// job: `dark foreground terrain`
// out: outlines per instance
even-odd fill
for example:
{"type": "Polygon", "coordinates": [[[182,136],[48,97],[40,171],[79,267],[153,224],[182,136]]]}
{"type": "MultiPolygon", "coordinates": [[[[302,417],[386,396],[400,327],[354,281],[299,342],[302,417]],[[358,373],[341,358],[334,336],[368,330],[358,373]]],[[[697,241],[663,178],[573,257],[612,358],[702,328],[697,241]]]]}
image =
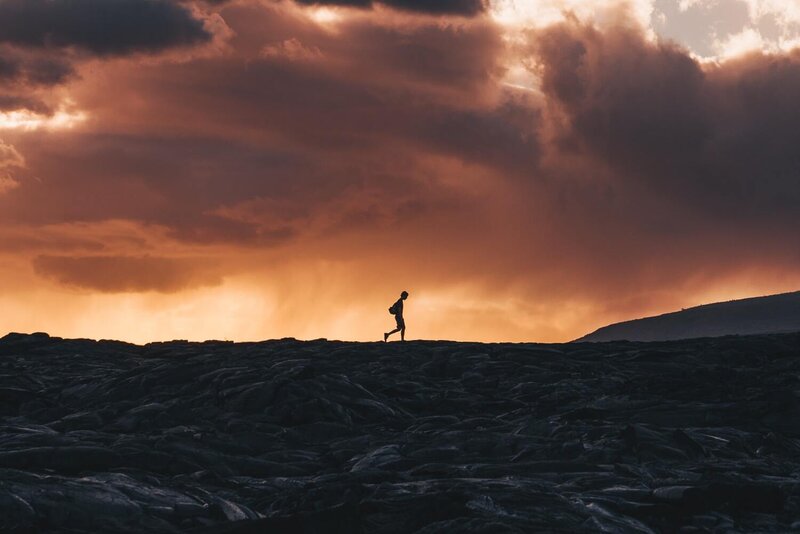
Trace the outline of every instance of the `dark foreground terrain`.
{"type": "Polygon", "coordinates": [[[0,340],[0,531],[56,530],[60,532],[437,532],[786,532],[800,527],[800,335],[793,334],[653,343],[532,345],[425,342],[374,344],[284,340],[242,344],[171,342],[144,346],[12,334],[0,340]]]}

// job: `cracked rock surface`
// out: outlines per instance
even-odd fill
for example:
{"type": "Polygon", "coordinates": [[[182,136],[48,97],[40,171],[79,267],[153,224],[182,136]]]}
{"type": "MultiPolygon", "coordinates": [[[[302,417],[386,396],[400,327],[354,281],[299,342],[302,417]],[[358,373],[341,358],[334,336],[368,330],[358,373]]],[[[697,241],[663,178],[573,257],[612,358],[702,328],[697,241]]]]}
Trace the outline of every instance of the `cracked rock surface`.
{"type": "Polygon", "coordinates": [[[176,342],[135,345],[111,341],[67,340],[40,334],[10,334],[0,340],[0,531],[121,532],[364,532],[368,533],[537,532],[785,532],[800,528],[800,334],[718,338],[658,343],[490,344],[442,342],[372,343],[280,340],[257,343],[176,342]]]}

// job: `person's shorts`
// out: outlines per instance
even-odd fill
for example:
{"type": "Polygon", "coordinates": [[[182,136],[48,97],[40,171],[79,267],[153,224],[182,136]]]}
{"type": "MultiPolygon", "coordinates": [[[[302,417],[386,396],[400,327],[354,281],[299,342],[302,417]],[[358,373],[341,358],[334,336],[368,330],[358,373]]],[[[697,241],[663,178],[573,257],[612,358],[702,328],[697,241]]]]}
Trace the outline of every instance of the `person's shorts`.
{"type": "Polygon", "coordinates": [[[397,327],[398,328],[405,328],[404,318],[398,315],[396,316],[395,316],[397,327]]]}

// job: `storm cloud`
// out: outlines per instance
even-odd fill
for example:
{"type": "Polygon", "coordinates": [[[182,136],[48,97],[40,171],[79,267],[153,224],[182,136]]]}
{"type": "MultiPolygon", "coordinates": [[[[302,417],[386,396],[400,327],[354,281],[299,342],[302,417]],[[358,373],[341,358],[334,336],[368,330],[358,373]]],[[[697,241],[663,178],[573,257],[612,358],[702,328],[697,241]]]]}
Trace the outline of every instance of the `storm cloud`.
{"type": "Polygon", "coordinates": [[[0,42],[24,47],[47,48],[74,47],[99,55],[111,55],[135,52],[155,52],[177,46],[192,45],[209,41],[213,36],[204,26],[203,21],[195,17],[186,6],[171,0],[2,0],[0,4],[0,42]]]}
{"type": "MultiPolygon", "coordinates": [[[[800,120],[800,55],[796,52],[758,52],[714,63],[701,61],[680,44],[657,38],[621,11],[600,21],[565,14],[559,22],[526,29],[504,27],[483,3],[381,2],[422,16],[385,9],[335,9],[330,17],[301,2],[249,2],[155,3],[180,30],[136,37],[76,37],[61,26],[58,40],[14,37],[15,49],[31,54],[72,47],[97,57],[79,75],[40,79],[36,95],[10,91],[0,109],[36,105],[35,99],[64,95],[88,120],[61,128],[5,129],[6,142],[25,163],[13,168],[15,187],[0,194],[5,250],[30,285],[85,295],[131,293],[199,299],[208,292],[228,303],[247,302],[248,325],[264,335],[368,337],[380,327],[383,297],[407,288],[417,300],[420,336],[471,339],[570,340],[604,323],[717,299],[792,289],[800,267],[793,229],[800,223],[800,160],[793,146],[800,120]],[[164,62],[134,54],[205,42],[209,37],[198,15],[209,8],[233,31],[225,46],[213,53],[164,62]]],[[[27,66],[0,63],[0,77],[33,86],[27,66]]],[[[213,318],[213,306],[205,304],[197,317],[213,318]]],[[[42,35],[33,22],[24,31],[42,35]]]]}
{"type": "Polygon", "coordinates": [[[718,65],[702,65],[673,43],[651,43],[631,27],[619,26],[603,32],[574,21],[548,29],[532,37],[548,104],[564,114],[557,134],[561,143],[611,168],[619,187],[642,187],[710,221],[763,226],[777,230],[782,225],[800,223],[800,160],[793,142],[800,124],[800,108],[792,103],[800,87],[800,54],[753,54],[718,65]]]}
{"type": "Polygon", "coordinates": [[[140,257],[116,256],[82,256],[77,257],[41,255],[33,259],[33,266],[37,273],[54,279],[60,283],[82,289],[114,293],[152,291],[166,293],[172,293],[191,287],[207,285],[218,285],[221,281],[219,275],[201,262],[194,259],[188,259],[144,256],[140,257]]]}
{"type": "Polygon", "coordinates": [[[301,5],[324,5],[358,7],[364,8],[379,4],[398,9],[422,13],[473,16],[485,11],[487,3],[483,0],[295,0],[301,5]]]}
{"type": "Polygon", "coordinates": [[[30,87],[43,86],[53,86],[65,83],[76,74],[70,63],[59,58],[33,57],[22,56],[6,50],[0,58],[0,87],[19,85],[30,87]]]}

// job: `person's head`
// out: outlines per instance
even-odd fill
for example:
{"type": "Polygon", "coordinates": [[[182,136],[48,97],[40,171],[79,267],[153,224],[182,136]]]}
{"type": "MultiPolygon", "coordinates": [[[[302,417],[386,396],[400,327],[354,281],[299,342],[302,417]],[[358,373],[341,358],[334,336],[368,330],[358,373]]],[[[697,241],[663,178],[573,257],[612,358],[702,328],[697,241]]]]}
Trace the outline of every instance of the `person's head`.
{"type": "Polygon", "coordinates": [[[408,295],[409,295],[407,291],[403,291],[400,296],[403,300],[407,299],[408,295]]]}

